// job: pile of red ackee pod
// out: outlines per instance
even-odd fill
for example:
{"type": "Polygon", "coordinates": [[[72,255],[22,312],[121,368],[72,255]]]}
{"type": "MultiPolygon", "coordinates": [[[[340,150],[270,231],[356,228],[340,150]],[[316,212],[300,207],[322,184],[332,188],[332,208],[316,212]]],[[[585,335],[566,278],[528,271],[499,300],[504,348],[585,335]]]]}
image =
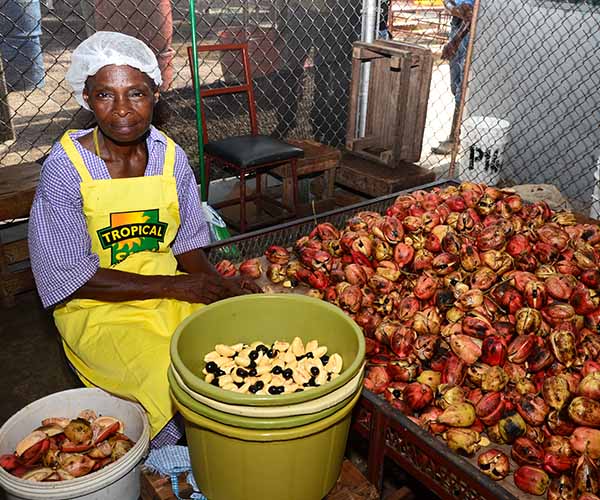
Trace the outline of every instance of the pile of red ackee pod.
{"type": "Polygon", "coordinates": [[[0,456],[0,466],[10,473],[20,478],[35,481],[61,481],[83,476],[100,469],[124,456],[135,443],[123,434],[124,427],[122,421],[110,416],[97,416],[93,410],[83,410],[76,419],[60,418],[48,418],[43,420],[41,426],[28,435],[17,444],[15,453],[0,456]]]}
{"type": "MultiPolygon", "coordinates": [[[[364,385],[431,433],[442,435],[451,449],[470,456],[490,442],[512,445],[511,456],[519,467],[513,471],[515,484],[525,492],[554,499],[595,499],[599,490],[600,476],[597,462],[600,457],[600,297],[600,227],[577,223],[572,212],[554,213],[544,201],[526,205],[514,192],[466,182],[460,185],[399,196],[385,214],[363,211],[350,218],[341,230],[323,223],[294,244],[295,261],[285,248],[270,246],[264,254],[270,263],[266,272],[270,280],[288,287],[302,283],[312,287],[308,293],[342,307],[362,327],[367,341],[368,368],[364,385]]],[[[477,459],[483,473],[500,480],[511,472],[508,456],[498,448],[484,451],[477,459]]],[[[240,264],[239,273],[255,278],[262,276],[261,261],[253,258],[240,264]]],[[[216,266],[224,276],[233,276],[239,271],[231,262],[223,261],[216,266]]]]}

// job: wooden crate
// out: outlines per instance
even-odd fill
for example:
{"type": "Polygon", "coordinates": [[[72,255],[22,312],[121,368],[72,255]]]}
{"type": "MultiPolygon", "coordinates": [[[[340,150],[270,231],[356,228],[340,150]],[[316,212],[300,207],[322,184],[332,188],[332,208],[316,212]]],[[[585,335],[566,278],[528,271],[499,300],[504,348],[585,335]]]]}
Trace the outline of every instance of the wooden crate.
{"type": "Polygon", "coordinates": [[[340,166],[337,171],[336,182],[340,185],[355,191],[372,197],[376,197],[390,194],[434,181],[436,176],[434,172],[411,163],[401,162],[393,168],[374,160],[365,159],[361,154],[344,152],[340,162],[340,166]]]}
{"type": "Polygon", "coordinates": [[[353,46],[353,59],[348,129],[346,139],[346,146],[349,151],[383,163],[391,167],[399,167],[401,162],[416,162],[420,160],[427,111],[433,62],[431,50],[412,44],[379,40],[373,43],[355,42],[353,46]],[[361,67],[367,62],[371,62],[365,136],[358,138],[356,119],[358,115],[359,103],[361,67]]]}
{"type": "MultiPolygon", "coordinates": [[[[10,221],[16,219],[28,217],[38,182],[40,170],[40,165],[36,163],[29,163],[16,166],[0,168],[0,221],[10,221]]],[[[0,303],[4,306],[10,306],[14,304],[14,295],[34,288],[33,276],[29,268],[24,268],[13,269],[16,264],[28,260],[29,256],[26,238],[9,242],[3,242],[0,234],[0,303]]]]}

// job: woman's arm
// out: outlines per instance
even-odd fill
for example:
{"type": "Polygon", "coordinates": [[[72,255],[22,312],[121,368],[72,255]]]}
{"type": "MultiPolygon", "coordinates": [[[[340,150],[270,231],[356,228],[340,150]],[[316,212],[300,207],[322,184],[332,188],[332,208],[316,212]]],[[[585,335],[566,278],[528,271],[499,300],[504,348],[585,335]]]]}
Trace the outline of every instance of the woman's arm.
{"type": "Polygon", "coordinates": [[[235,293],[215,271],[211,272],[199,271],[192,274],[169,276],[155,275],[149,276],[109,269],[99,268],[91,278],[69,298],[85,298],[113,302],[159,298],[169,298],[196,303],[209,303],[242,293],[235,293]]]}

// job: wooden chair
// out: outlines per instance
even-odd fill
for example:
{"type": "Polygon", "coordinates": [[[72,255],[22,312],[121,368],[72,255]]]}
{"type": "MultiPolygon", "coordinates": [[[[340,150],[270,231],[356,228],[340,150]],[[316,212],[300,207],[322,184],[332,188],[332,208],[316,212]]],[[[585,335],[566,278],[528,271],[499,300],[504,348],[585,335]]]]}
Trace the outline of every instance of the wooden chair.
{"type": "MultiPolygon", "coordinates": [[[[204,148],[206,185],[202,187],[204,195],[208,199],[211,163],[218,161],[235,171],[240,180],[240,190],[239,197],[214,204],[214,209],[240,204],[240,217],[239,230],[243,233],[249,228],[246,218],[246,202],[254,201],[259,205],[262,200],[286,209],[291,217],[298,213],[298,195],[297,160],[304,154],[302,149],[277,139],[258,134],[257,118],[247,44],[219,44],[217,45],[202,45],[198,47],[198,53],[237,51],[241,52],[244,82],[218,88],[200,89],[204,148]],[[207,131],[203,98],[235,93],[246,93],[248,101],[250,128],[250,135],[241,135],[213,141],[209,141],[207,131]],[[261,175],[267,170],[286,163],[291,163],[292,178],[293,202],[292,206],[288,206],[266,197],[262,190],[261,175]],[[246,178],[253,173],[256,177],[256,188],[254,194],[248,195],[246,189],[246,178]]],[[[188,47],[188,57],[193,76],[192,47],[188,47]]]]}

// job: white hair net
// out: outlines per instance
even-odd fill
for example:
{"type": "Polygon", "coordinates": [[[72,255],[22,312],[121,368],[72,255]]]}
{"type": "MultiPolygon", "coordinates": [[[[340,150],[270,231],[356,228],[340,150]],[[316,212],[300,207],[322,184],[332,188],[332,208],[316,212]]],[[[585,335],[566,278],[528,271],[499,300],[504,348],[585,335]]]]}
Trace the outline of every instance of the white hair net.
{"type": "Polygon", "coordinates": [[[70,67],[66,75],[66,79],[73,89],[77,102],[86,109],[90,109],[82,95],[87,78],[94,75],[103,67],[109,65],[127,65],[137,69],[148,75],[159,87],[163,83],[157,59],[152,51],[144,42],[125,34],[114,32],[99,31],[85,40],[73,51],[70,67]]]}

